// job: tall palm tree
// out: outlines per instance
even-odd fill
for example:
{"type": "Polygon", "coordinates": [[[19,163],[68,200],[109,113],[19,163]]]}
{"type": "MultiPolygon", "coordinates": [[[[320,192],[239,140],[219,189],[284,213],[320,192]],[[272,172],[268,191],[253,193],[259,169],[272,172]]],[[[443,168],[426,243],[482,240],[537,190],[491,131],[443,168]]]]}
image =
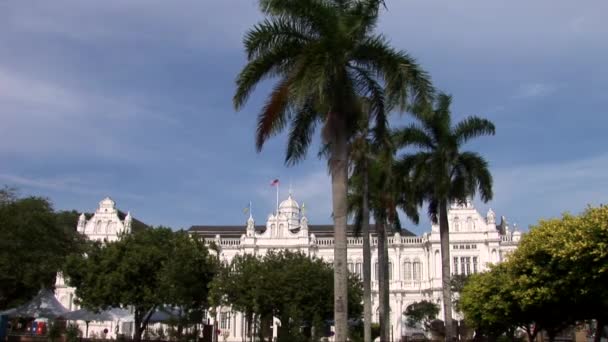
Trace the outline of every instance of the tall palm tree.
{"type": "Polygon", "coordinates": [[[387,120],[384,109],[386,101],[405,111],[408,99],[425,100],[433,90],[427,75],[408,54],[391,48],[383,36],[374,33],[382,0],[259,0],[260,8],[266,19],[256,25],[245,35],[244,42],[248,61],[236,79],[237,87],[233,100],[236,110],[241,109],[258,83],[267,78],[278,78],[277,82],[259,116],[256,137],[256,146],[259,152],[266,141],[290,125],[285,164],[293,164],[304,158],[317,124],[322,123],[322,138],[330,147],[330,171],[332,179],[332,199],[334,226],[334,296],[335,340],[347,340],[347,241],[346,237],[347,209],[346,201],[348,170],[348,141],[356,125],[356,99],[362,96],[370,98],[374,122],[383,122],[387,120]]]}
{"type": "Polygon", "coordinates": [[[350,143],[350,154],[351,175],[349,181],[349,212],[354,215],[356,231],[361,231],[363,238],[363,272],[364,294],[364,340],[369,341],[371,337],[371,253],[369,231],[370,209],[376,223],[378,263],[379,303],[380,339],[384,341],[390,339],[389,272],[389,267],[387,237],[387,228],[401,229],[397,212],[399,206],[414,222],[418,223],[417,200],[413,199],[414,193],[405,188],[406,183],[400,178],[394,177],[394,149],[388,135],[379,140],[370,137],[369,121],[364,110],[359,130],[350,143]]]}
{"type": "Polygon", "coordinates": [[[461,151],[462,145],[473,138],[485,135],[495,135],[494,124],[488,120],[472,116],[452,126],[450,107],[452,97],[445,94],[438,94],[434,108],[422,105],[413,110],[414,123],[396,131],[393,135],[398,148],[411,147],[419,149],[417,153],[404,155],[399,162],[399,169],[413,180],[416,190],[420,192],[422,200],[428,203],[428,211],[432,221],[439,224],[442,271],[442,298],[447,341],[452,341],[452,303],[450,285],[449,232],[447,212],[449,204],[453,202],[463,203],[478,192],[485,203],[492,198],[492,180],[487,161],[477,153],[461,151]]]}
{"type": "Polygon", "coordinates": [[[369,183],[369,168],[370,158],[373,158],[371,149],[372,145],[369,126],[369,115],[366,107],[361,113],[361,118],[359,122],[359,128],[351,140],[349,148],[350,154],[349,162],[351,170],[349,182],[348,205],[348,212],[355,216],[355,232],[361,232],[363,242],[362,246],[363,258],[362,273],[364,304],[364,311],[363,315],[364,325],[364,342],[371,342],[372,338],[371,329],[372,310],[371,295],[371,254],[370,231],[369,183]]]}

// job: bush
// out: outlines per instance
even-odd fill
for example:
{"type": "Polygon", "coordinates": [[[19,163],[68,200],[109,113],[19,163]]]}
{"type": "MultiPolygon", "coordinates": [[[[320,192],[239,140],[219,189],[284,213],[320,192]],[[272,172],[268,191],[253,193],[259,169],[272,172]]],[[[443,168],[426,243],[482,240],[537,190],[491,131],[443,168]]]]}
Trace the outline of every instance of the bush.
{"type": "Polygon", "coordinates": [[[70,323],[66,328],[65,333],[66,338],[66,342],[77,342],[79,338],[80,334],[80,330],[78,325],[74,323],[70,323]]]}
{"type": "Polygon", "coordinates": [[[49,341],[53,342],[57,340],[61,337],[62,330],[60,324],[53,322],[50,326],[48,330],[47,336],[49,341]]]}

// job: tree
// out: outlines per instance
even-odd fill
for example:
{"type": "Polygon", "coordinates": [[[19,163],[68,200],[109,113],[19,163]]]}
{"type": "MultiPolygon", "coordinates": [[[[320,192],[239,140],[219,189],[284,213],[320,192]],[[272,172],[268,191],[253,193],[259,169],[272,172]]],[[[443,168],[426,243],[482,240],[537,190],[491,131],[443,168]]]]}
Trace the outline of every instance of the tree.
{"type": "Polygon", "coordinates": [[[532,321],[529,315],[521,310],[521,306],[515,296],[517,289],[511,276],[508,262],[492,266],[488,272],[471,275],[461,291],[458,306],[463,312],[467,323],[476,329],[477,334],[482,334],[494,339],[506,332],[512,336],[518,326],[523,328],[529,333],[530,341],[534,340],[537,331],[532,330],[532,321]]]}
{"type": "Polygon", "coordinates": [[[404,111],[408,96],[425,99],[433,91],[429,79],[412,58],[403,52],[392,49],[384,37],[373,33],[378,20],[381,0],[342,1],[338,0],[259,0],[260,8],[266,19],[252,28],[245,36],[244,40],[248,61],[238,76],[234,104],[237,110],[242,108],[256,85],[266,78],[275,77],[279,79],[271,93],[258,118],[256,145],[259,152],[267,139],[291,125],[285,163],[293,164],[304,158],[317,124],[323,123],[322,138],[330,147],[330,171],[332,179],[332,199],[335,242],[334,246],[335,318],[336,340],[347,340],[347,244],[346,234],[347,218],[348,140],[356,127],[357,99],[363,95],[371,99],[372,119],[378,122],[386,121],[385,104],[395,104],[404,111]]]}
{"type": "Polygon", "coordinates": [[[206,305],[207,285],[215,269],[215,258],[211,258],[203,244],[189,237],[183,232],[174,233],[169,228],[157,228],[145,230],[132,234],[122,236],[120,240],[105,244],[93,243],[85,255],[71,256],[66,265],[64,274],[69,285],[76,288],[76,294],[81,305],[92,310],[106,309],[110,307],[132,307],[134,311],[134,340],[139,341],[153,312],[162,305],[180,305],[191,313],[199,311],[206,305]]]}
{"type": "MultiPolygon", "coordinates": [[[[314,326],[313,341],[320,336],[324,323],[332,318],[333,310],[333,272],[330,265],[319,259],[309,257],[303,254],[286,251],[270,252],[264,256],[241,255],[234,258],[229,265],[225,265],[211,285],[212,301],[214,306],[230,306],[235,310],[244,312],[250,322],[255,315],[266,326],[270,325],[272,317],[278,317],[281,322],[278,335],[280,341],[307,340],[300,332],[300,326],[314,326]]],[[[352,275],[349,279],[349,288],[351,292],[349,299],[350,317],[356,318],[360,317],[362,296],[360,282],[352,275]]],[[[259,337],[263,342],[268,335],[265,329],[259,329],[259,337]]]]}
{"type": "Polygon", "coordinates": [[[427,332],[430,329],[431,323],[436,318],[439,313],[439,306],[436,304],[425,300],[421,300],[423,301],[413,303],[408,306],[403,314],[407,317],[407,323],[409,327],[415,327],[421,324],[427,332]]]}
{"type": "MultiPolygon", "coordinates": [[[[395,176],[394,148],[388,135],[381,140],[374,141],[368,133],[368,120],[364,117],[360,130],[351,143],[351,173],[349,187],[349,212],[354,214],[356,231],[361,230],[363,235],[364,267],[364,291],[367,285],[365,279],[371,278],[370,270],[365,268],[366,258],[370,258],[369,247],[369,224],[370,210],[376,223],[378,261],[379,303],[379,316],[381,336],[381,340],[390,340],[389,271],[389,266],[387,236],[387,230],[401,229],[397,211],[398,207],[402,208],[405,212],[414,222],[418,223],[418,215],[415,201],[410,199],[415,194],[404,187],[405,181],[395,176]]],[[[367,260],[368,266],[371,260],[367,260]]]]}
{"type": "Polygon", "coordinates": [[[216,258],[210,255],[208,249],[202,240],[193,238],[183,231],[174,233],[169,246],[172,256],[164,263],[160,281],[161,287],[160,291],[166,299],[166,303],[170,303],[179,306],[183,317],[179,317],[177,334],[180,338],[184,324],[198,323],[202,321],[204,312],[209,306],[208,298],[209,296],[208,285],[213,279],[218,267],[216,258]]]}
{"type": "Polygon", "coordinates": [[[81,250],[82,241],[75,230],[77,216],[69,223],[70,212],[55,212],[49,200],[38,197],[30,197],[20,198],[14,189],[5,188],[0,191],[0,311],[20,304],[30,299],[42,288],[53,288],[57,271],[61,268],[67,255],[81,250]]]}
{"type": "Polygon", "coordinates": [[[601,329],[608,321],[608,292],[605,285],[608,281],[608,253],[605,245],[608,240],[608,205],[595,208],[589,208],[578,216],[566,214],[560,219],[542,220],[525,235],[518,248],[510,257],[513,264],[512,274],[520,290],[516,295],[524,309],[534,313],[534,321],[548,332],[550,340],[564,327],[579,320],[596,319],[600,328],[595,338],[600,339],[601,329]]]}
{"type": "Polygon", "coordinates": [[[461,151],[461,146],[469,140],[482,135],[494,134],[496,128],[490,121],[473,116],[467,118],[455,125],[451,121],[450,105],[452,98],[445,94],[439,94],[434,108],[425,105],[414,108],[412,114],[416,122],[394,132],[395,143],[398,148],[412,147],[421,150],[414,154],[406,154],[399,162],[399,168],[404,175],[413,181],[417,192],[428,205],[429,216],[434,223],[439,223],[442,264],[442,279],[444,319],[446,326],[446,341],[452,341],[452,301],[450,285],[449,233],[447,213],[449,204],[453,202],[464,203],[478,191],[482,200],[486,202],[492,198],[492,177],[489,171],[487,162],[478,153],[461,151]]]}

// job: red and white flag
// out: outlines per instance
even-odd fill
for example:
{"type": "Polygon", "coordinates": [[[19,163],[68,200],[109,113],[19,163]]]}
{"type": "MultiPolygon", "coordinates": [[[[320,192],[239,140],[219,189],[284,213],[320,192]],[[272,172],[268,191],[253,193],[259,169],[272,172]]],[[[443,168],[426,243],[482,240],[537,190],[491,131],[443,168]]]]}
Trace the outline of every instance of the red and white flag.
{"type": "Polygon", "coordinates": [[[274,179],[270,184],[270,186],[275,186],[279,185],[279,179],[274,179]]]}

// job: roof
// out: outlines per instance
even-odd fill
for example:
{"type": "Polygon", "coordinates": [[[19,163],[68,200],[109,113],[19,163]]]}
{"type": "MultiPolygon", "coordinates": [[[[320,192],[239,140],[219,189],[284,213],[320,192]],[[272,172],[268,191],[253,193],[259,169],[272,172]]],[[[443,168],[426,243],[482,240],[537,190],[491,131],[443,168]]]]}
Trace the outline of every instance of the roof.
{"type": "MultiPolygon", "coordinates": [[[[132,232],[136,233],[143,230],[150,228],[150,226],[141,221],[134,217],[132,217],[131,230],[132,232]]],[[[118,217],[123,223],[126,217],[127,213],[124,212],[118,209],[117,210],[118,217]]],[[[91,219],[94,215],[94,213],[86,213],[85,211],[85,217],[87,221],[91,219]]],[[[77,222],[78,214],[77,212],[73,211],[77,216],[75,216],[76,218],[75,222],[77,222]]],[[[76,227],[76,225],[73,226],[76,227]]]]}
{"type": "MultiPolygon", "coordinates": [[[[208,237],[214,237],[217,235],[224,237],[233,237],[238,238],[246,232],[246,227],[243,225],[195,225],[188,229],[189,232],[202,235],[208,237]]],[[[333,237],[333,230],[334,226],[329,224],[324,225],[308,225],[309,232],[315,234],[316,237],[333,237]]],[[[403,236],[417,236],[407,229],[403,229],[399,232],[403,236]]],[[[265,231],[266,227],[267,226],[257,225],[255,227],[256,232],[261,233],[265,231]]],[[[349,225],[347,235],[349,236],[353,236],[353,230],[354,226],[349,225]]],[[[374,224],[370,224],[370,233],[375,234],[376,227],[374,224]]]]}

